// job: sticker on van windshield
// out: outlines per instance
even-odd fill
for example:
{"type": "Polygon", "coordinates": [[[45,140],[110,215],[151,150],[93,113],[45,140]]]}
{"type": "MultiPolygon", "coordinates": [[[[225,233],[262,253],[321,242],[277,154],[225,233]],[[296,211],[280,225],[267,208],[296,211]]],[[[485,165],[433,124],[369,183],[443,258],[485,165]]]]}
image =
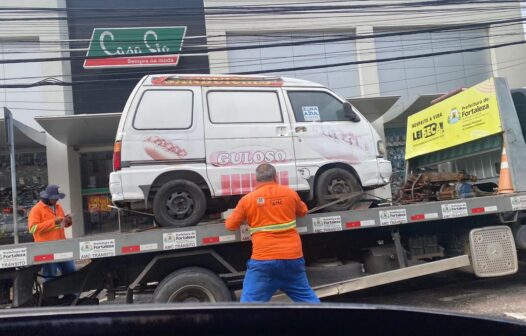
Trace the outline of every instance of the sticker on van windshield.
{"type": "Polygon", "coordinates": [[[304,121],[313,122],[320,121],[320,115],[318,106],[302,106],[302,110],[304,119],[304,121]]]}

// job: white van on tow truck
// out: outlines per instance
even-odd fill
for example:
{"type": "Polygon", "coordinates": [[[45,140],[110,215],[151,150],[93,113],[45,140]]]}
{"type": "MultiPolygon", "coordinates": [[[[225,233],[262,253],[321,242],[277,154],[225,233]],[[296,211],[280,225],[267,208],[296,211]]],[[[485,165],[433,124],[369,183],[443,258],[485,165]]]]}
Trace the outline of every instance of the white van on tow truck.
{"type": "MultiPolygon", "coordinates": [[[[344,99],[320,84],[292,78],[261,76],[201,75],[150,75],[143,78],[130,95],[121,118],[116,138],[114,154],[114,171],[110,176],[110,190],[114,204],[137,210],[152,210],[157,222],[163,226],[179,227],[196,225],[206,212],[213,213],[221,212],[233,207],[240,196],[255,189],[255,167],[262,163],[272,163],[278,171],[278,182],[297,190],[304,200],[315,206],[327,204],[343,196],[365,189],[371,189],[388,183],[391,175],[391,163],[385,159],[384,146],[380,137],[367,120],[344,99]]],[[[340,211],[350,209],[353,199],[327,206],[328,211],[340,211]]]]}

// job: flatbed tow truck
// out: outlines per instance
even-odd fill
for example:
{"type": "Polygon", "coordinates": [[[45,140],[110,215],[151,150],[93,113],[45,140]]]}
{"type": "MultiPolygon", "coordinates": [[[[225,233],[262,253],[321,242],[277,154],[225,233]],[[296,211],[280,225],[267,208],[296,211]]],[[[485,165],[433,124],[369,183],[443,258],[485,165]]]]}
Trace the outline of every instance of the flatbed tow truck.
{"type": "MultiPolygon", "coordinates": [[[[521,211],[526,210],[526,146],[510,93],[505,80],[497,78],[495,82],[503,132],[503,143],[506,147],[510,173],[514,191],[506,194],[404,205],[386,206],[349,211],[313,213],[297,220],[297,230],[302,236],[308,276],[318,295],[323,298],[412,278],[455,269],[469,270],[479,277],[492,277],[512,274],[518,271],[518,250],[526,249],[526,231],[521,222],[521,211]]],[[[26,243],[0,246],[0,305],[18,307],[60,304],[60,299],[52,299],[76,293],[88,293],[90,298],[96,298],[104,289],[110,301],[116,293],[126,293],[126,303],[133,303],[135,293],[147,292],[152,294],[152,302],[208,302],[233,301],[241,288],[246,262],[250,255],[250,236],[246,226],[236,232],[227,231],[220,220],[210,220],[192,227],[176,228],[155,228],[141,232],[100,234],[46,243],[26,243]],[[68,260],[85,261],[85,265],[76,272],[41,283],[37,279],[42,264],[68,260]]],[[[80,304],[82,299],[76,298],[68,304],[80,304]]],[[[274,299],[279,301],[284,296],[278,293],[274,299]]]]}

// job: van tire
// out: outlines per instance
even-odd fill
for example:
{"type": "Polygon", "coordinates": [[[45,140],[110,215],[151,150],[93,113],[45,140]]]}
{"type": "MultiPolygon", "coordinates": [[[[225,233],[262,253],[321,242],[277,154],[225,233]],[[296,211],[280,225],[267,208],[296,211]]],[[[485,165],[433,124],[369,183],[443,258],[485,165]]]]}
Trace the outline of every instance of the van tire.
{"type": "Polygon", "coordinates": [[[161,226],[170,227],[182,227],[193,226],[199,223],[205,214],[206,208],[206,198],[204,193],[201,188],[194,183],[186,180],[173,180],[163,185],[157,192],[154,197],[153,204],[154,214],[156,222],[161,226]]]}
{"type": "Polygon", "coordinates": [[[214,273],[206,269],[198,267],[188,267],[176,271],[170,274],[163,279],[156,288],[153,294],[153,303],[195,302],[225,302],[232,301],[232,295],[222,280],[214,273]]]}
{"type": "MultiPolygon", "coordinates": [[[[354,192],[361,192],[362,188],[355,176],[350,172],[341,168],[331,168],[319,174],[321,175],[316,180],[315,190],[316,206],[322,206],[335,200],[326,200],[326,196],[335,196],[339,194],[346,194],[354,192]]],[[[326,207],[323,211],[344,211],[349,210],[356,201],[355,199],[349,199],[349,200],[326,207]]]]}

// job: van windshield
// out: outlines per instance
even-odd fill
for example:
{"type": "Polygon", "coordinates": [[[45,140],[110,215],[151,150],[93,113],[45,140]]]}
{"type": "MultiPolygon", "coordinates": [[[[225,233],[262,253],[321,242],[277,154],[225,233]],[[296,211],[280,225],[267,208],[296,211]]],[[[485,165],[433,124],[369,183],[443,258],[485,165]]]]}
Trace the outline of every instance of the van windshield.
{"type": "Polygon", "coordinates": [[[293,110],[296,122],[313,122],[336,121],[348,121],[345,115],[343,103],[328,93],[315,91],[290,91],[288,94],[293,110]]]}

